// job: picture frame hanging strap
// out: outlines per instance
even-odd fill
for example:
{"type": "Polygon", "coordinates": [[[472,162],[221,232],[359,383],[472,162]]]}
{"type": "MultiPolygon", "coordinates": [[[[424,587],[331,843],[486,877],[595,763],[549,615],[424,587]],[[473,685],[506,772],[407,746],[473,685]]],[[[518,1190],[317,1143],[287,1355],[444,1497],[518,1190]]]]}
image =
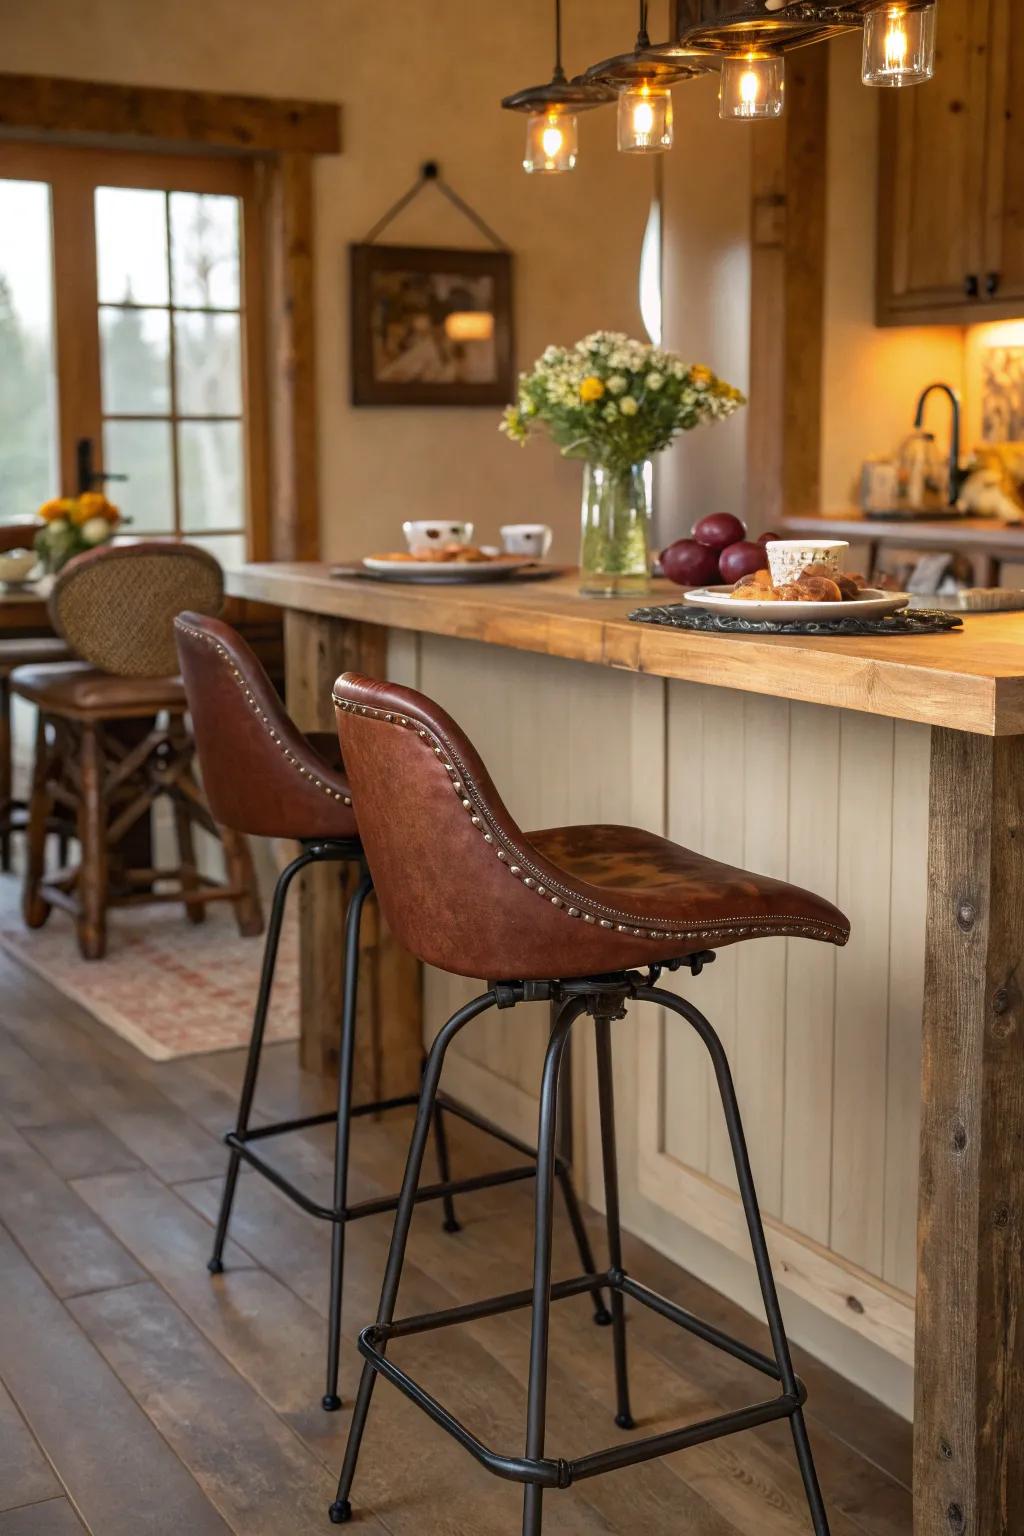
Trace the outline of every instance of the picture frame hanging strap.
{"type": "Polygon", "coordinates": [[[364,245],[372,245],[379,236],[418,195],[432,182],[449,201],[487,240],[497,250],[507,252],[510,248],[471,205],[464,200],[443,178],[439,164],[435,161],[427,161],[421,167],[416,181],[381,217],[372,227],[363,240],[364,245]]]}

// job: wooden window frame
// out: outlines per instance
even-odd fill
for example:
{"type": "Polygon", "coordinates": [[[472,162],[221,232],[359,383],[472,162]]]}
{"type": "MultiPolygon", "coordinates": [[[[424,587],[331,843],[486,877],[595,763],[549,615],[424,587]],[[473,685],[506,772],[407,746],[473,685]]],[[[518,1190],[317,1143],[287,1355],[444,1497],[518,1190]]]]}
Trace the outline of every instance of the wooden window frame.
{"type": "MultiPolygon", "coordinates": [[[[340,151],[340,110],[337,104],[112,85],[67,79],[0,73],[0,140],[13,151],[14,143],[139,152],[138,169],[165,156],[241,159],[253,181],[257,220],[246,220],[246,237],[262,241],[265,277],[258,307],[267,364],[261,398],[245,400],[252,432],[260,430],[264,446],[265,509],[248,532],[254,559],[314,560],[319,552],[315,355],[313,156],[340,151]]],[[[54,262],[82,266],[81,253],[54,239],[54,262]]],[[[83,358],[69,355],[60,367],[83,367],[83,358]]],[[[95,302],[95,252],[87,259],[93,263],[90,304],[95,302]]],[[[60,336],[60,310],[54,316],[60,336]]]]}
{"type": "MultiPolygon", "coordinates": [[[[241,232],[242,290],[238,311],[241,322],[245,493],[244,524],[240,529],[195,529],[198,538],[244,531],[248,559],[267,559],[270,543],[267,472],[266,384],[263,252],[258,167],[236,158],[168,155],[0,142],[0,176],[48,183],[51,189],[58,406],[62,495],[77,492],[75,440],[85,434],[98,445],[99,467],[117,471],[118,465],[104,463],[103,426],[105,419],[133,419],[130,413],[102,411],[99,316],[102,306],[97,283],[97,257],[94,230],[94,191],[100,185],[230,195],[244,206],[241,232]]],[[[173,306],[169,292],[167,305],[139,304],[140,309],[165,309],[171,319],[170,360],[171,404],[166,419],[177,425],[173,360],[173,306]]],[[[182,537],[177,470],[175,479],[174,537],[182,537]]]]}

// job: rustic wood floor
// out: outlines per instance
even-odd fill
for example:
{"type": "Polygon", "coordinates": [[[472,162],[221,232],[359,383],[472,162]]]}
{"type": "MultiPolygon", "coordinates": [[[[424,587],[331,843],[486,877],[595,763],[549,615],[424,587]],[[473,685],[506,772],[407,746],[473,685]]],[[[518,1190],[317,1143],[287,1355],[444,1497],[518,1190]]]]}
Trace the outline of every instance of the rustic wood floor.
{"type": "MultiPolygon", "coordinates": [[[[230,1121],[242,1064],[240,1052],[161,1065],[150,1063],[10,960],[0,961],[0,1536],[132,1536],[326,1533],[348,1414],[321,1412],[328,1231],[243,1172],[228,1272],[214,1281],[205,1270],[224,1162],[218,1135],[230,1121]]],[[[786,1426],[779,1424],[547,1496],[545,1532],[577,1536],[795,1536],[809,1529],[786,1426]]],[[[386,1384],[379,1382],[354,1493],[359,1530],[379,1536],[501,1536],[519,1531],[520,1492],[485,1473],[386,1384]]],[[[911,1529],[909,1427],[819,1364],[803,1355],[797,1363],[809,1386],[811,1431],[836,1536],[907,1536],[911,1529]]],[[[462,1235],[443,1235],[435,1207],[417,1215],[400,1306],[415,1312],[529,1284],[530,1186],[512,1186],[461,1200],[462,1235]]],[[[456,1413],[502,1450],[521,1447],[528,1315],[517,1314],[407,1341],[395,1353],[456,1413]]],[[[763,1378],[634,1307],[629,1330],[634,1411],[645,1430],[701,1417],[762,1396],[763,1378]]],[[[548,1449],[575,1454],[614,1440],[609,1334],[594,1329],[581,1297],[555,1309],[548,1449]]],[[[628,1242],[628,1267],[667,1293],[765,1349],[766,1330],[640,1243],[628,1242]]],[[[381,1216],[350,1228],[346,1335],[373,1316],[391,1218],[381,1216]]],[[[393,1116],[355,1131],[355,1197],[398,1186],[409,1121],[393,1116]]],[[[261,1103],[274,1116],[321,1107],[326,1089],[297,1070],[293,1047],[269,1050],[261,1103]]],[[[319,1132],[279,1144],[282,1164],[327,1194],[330,1140],[319,1132]]],[[[472,1132],[455,1143],[456,1167],[477,1167],[494,1153],[472,1132]]],[[[342,1390],[350,1400],[358,1367],[355,1349],[345,1345],[342,1390]]],[[[562,1230],[559,1254],[562,1274],[573,1264],[562,1230]]]]}

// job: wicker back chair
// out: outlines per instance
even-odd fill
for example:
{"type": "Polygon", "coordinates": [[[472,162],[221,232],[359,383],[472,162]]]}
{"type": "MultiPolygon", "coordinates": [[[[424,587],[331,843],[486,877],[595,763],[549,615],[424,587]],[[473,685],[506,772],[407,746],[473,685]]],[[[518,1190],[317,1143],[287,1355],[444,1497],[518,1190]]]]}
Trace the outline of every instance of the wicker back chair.
{"type": "Polygon", "coordinates": [[[223,575],[217,562],[201,548],[158,540],[94,549],[68,562],[56,579],[50,599],[51,622],[79,659],[17,668],[10,676],[10,689],[37,706],[39,714],[34,775],[29,814],[23,914],[28,926],[41,926],[55,905],[72,912],[82,955],[94,960],[106,953],[108,908],[157,901],[181,901],[190,921],[202,922],[209,901],[232,901],[241,932],[259,934],[263,922],[247,840],[235,830],[215,825],[193,771],[194,745],[187,723],[188,703],[178,671],[174,619],[183,609],[214,616],[223,603],[223,575]],[[74,818],[82,857],[76,866],[46,867],[47,832],[56,806],[74,818]],[[158,797],[171,801],[179,857],[172,867],[155,868],[150,835],[151,810],[158,797]],[[193,834],[196,825],[219,838],[225,855],[226,878],[217,882],[198,869],[193,834]]]}
{"type": "Polygon", "coordinates": [[[207,552],[193,545],[154,540],[133,544],[104,546],[73,558],[57,576],[48,604],[54,627],[79,657],[105,672],[122,677],[170,677],[178,673],[174,620],[184,609],[215,616],[223,606],[223,573],[217,561],[207,552]]]}

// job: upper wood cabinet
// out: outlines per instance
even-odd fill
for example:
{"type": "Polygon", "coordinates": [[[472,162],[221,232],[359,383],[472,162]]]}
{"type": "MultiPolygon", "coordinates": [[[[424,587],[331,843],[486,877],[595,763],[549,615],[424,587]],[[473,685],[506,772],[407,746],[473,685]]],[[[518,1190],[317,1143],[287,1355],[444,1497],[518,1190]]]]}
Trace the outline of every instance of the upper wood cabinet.
{"type": "Polygon", "coordinates": [[[881,106],[879,198],[878,319],[880,324],[965,323],[1012,317],[1024,310],[1024,6],[1017,0],[939,0],[936,74],[932,83],[883,95],[881,106]]]}

